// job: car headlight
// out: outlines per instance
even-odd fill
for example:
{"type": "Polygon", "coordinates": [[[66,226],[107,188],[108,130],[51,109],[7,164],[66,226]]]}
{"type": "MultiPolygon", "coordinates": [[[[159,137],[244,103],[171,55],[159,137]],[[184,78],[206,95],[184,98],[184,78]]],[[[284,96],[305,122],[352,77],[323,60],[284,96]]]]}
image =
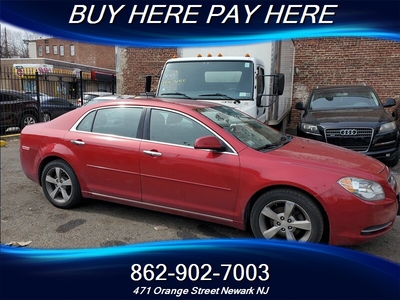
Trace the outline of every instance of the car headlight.
{"type": "Polygon", "coordinates": [[[381,200],[385,198],[385,194],[382,187],[379,183],[372,181],[364,179],[350,177],[346,177],[339,180],[338,183],[345,189],[354,195],[364,200],[369,201],[374,201],[381,200]]]}
{"type": "Polygon", "coordinates": [[[315,134],[319,134],[318,127],[315,125],[310,124],[306,123],[302,123],[301,126],[302,131],[308,133],[315,134]]]}
{"type": "Polygon", "coordinates": [[[379,133],[391,132],[395,130],[397,126],[395,121],[391,121],[393,122],[386,123],[382,125],[381,126],[379,130],[379,133]]]}

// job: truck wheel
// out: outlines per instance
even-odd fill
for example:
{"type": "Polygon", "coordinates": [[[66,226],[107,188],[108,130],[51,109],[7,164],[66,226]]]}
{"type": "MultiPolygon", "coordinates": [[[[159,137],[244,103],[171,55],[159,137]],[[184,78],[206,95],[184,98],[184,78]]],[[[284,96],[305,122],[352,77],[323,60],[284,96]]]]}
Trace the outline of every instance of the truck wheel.
{"type": "Polygon", "coordinates": [[[54,160],[46,165],[41,175],[41,183],[43,191],[47,199],[55,206],[61,208],[70,208],[77,205],[82,199],[80,186],[74,171],[67,163],[62,160],[54,160]]]}
{"type": "Polygon", "coordinates": [[[324,229],[324,224],[322,215],[319,209],[309,197],[297,191],[288,189],[276,189],[267,192],[258,198],[251,211],[250,220],[251,227],[254,235],[259,238],[272,239],[278,239],[303,242],[313,242],[317,243],[321,241],[324,229]]]}
{"type": "Polygon", "coordinates": [[[37,123],[37,118],[34,114],[28,113],[27,113],[22,116],[20,124],[20,130],[22,130],[25,126],[37,123]]]}

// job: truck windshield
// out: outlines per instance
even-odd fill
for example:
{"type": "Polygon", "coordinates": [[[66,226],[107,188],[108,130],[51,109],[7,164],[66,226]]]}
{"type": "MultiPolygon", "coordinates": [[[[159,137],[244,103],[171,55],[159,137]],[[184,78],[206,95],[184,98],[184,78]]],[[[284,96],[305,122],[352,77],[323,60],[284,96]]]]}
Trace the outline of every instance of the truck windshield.
{"type": "Polygon", "coordinates": [[[208,100],[253,100],[254,75],[253,72],[254,69],[252,61],[230,61],[226,60],[220,61],[181,61],[167,63],[161,77],[157,96],[162,97],[195,99],[208,100]]]}
{"type": "Polygon", "coordinates": [[[243,143],[256,150],[263,151],[267,151],[275,149],[291,141],[291,137],[274,130],[268,126],[249,116],[237,110],[227,106],[215,106],[195,109],[200,113],[234,136],[243,143]]]}

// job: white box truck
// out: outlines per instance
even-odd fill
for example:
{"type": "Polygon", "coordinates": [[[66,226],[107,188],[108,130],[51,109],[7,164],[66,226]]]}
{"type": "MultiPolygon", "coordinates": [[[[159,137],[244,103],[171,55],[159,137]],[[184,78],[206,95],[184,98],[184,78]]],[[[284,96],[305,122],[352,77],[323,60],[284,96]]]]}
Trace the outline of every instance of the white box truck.
{"type": "MultiPolygon", "coordinates": [[[[160,76],[157,90],[155,96],[161,98],[181,98],[217,102],[236,108],[282,131],[286,131],[286,124],[291,112],[294,62],[294,46],[291,40],[232,46],[178,48],[178,58],[171,59],[166,62],[160,76]]],[[[151,78],[149,75],[146,79],[146,92],[150,92],[151,78]]]]}

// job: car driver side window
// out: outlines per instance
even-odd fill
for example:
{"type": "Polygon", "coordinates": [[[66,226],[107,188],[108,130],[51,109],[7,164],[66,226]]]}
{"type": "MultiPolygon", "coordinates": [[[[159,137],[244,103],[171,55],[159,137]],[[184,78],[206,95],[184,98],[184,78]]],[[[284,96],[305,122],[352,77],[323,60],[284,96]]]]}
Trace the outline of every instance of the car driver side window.
{"type": "Polygon", "coordinates": [[[214,135],[210,131],[195,121],[183,115],[174,112],[155,109],[151,109],[150,126],[150,140],[167,143],[194,147],[193,146],[196,139],[200,137],[214,135]]]}

